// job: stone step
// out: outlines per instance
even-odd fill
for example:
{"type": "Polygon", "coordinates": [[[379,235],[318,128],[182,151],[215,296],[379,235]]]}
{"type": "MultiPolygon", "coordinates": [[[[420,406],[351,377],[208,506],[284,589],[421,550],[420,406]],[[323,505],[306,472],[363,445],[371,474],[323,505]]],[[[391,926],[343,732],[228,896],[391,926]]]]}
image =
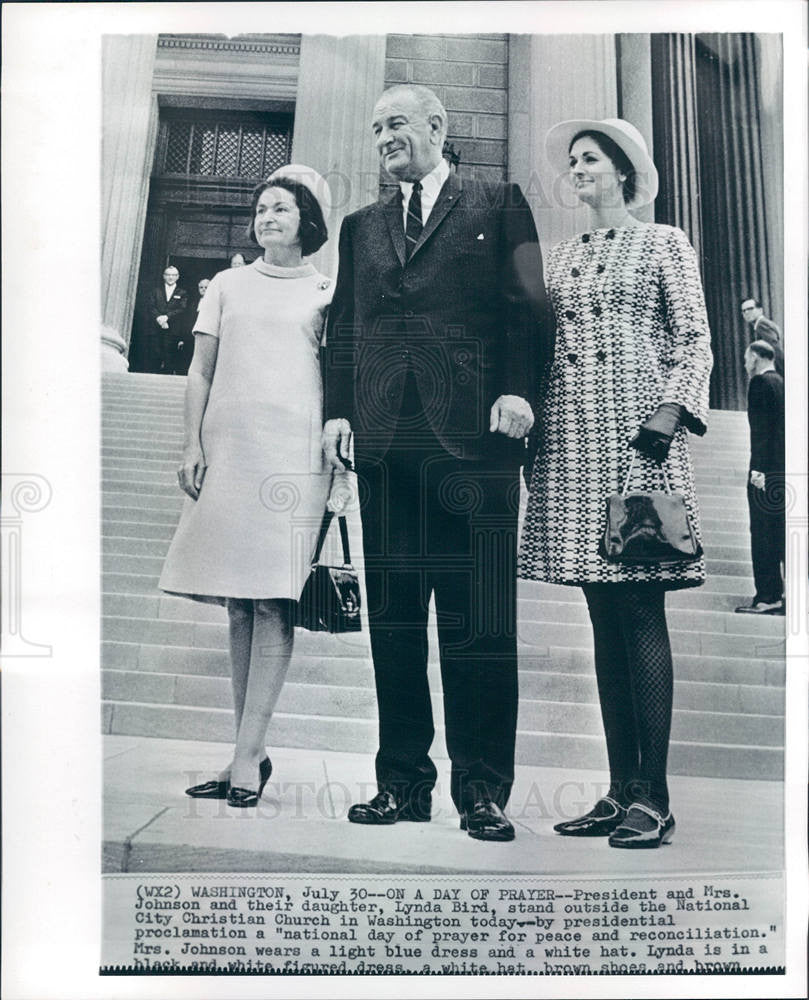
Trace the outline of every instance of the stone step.
{"type": "MultiPolygon", "coordinates": [[[[735,607],[747,596],[752,594],[752,577],[750,573],[746,577],[711,574],[701,586],[670,593],[667,598],[669,606],[692,606],[692,602],[704,597],[706,610],[715,597],[726,601],[728,607],[735,607]]],[[[158,575],[152,573],[141,573],[106,571],[101,579],[103,592],[115,593],[162,594],[157,588],[158,575]]],[[[518,580],[518,595],[528,597],[535,597],[535,588],[548,588],[541,593],[553,599],[563,599],[552,595],[561,594],[582,595],[579,587],[540,583],[530,580],[518,580]]]]}
{"type": "MultiPolygon", "coordinates": [[[[155,645],[143,643],[107,640],[102,643],[101,664],[108,669],[191,674],[202,676],[230,677],[230,665],[227,650],[155,645]]],[[[675,658],[674,671],[678,683],[689,682],[765,686],[783,689],[785,681],[785,665],[783,660],[750,659],[692,654],[680,654],[675,658]]],[[[301,652],[297,642],[290,667],[289,678],[303,683],[336,685],[365,686],[373,684],[373,669],[369,652],[353,656],[333,656],[327,647],[328,637],[324,637],[321,652],[301,652]]],[[[523,652],[519,660],[521,687],[530,692],[538,691],[544,674],[595,677],[592,650],[552,647],[545,656],[539,657],[523,652]]],[[[433,645],[428,670],[438,686],[438,665],[433,645]]],[[[783,690],[780,690],[780,708],[772,714],[783,713],[783,690]]]]}
{"type": "MultiPolygon", "coordinates": [[[[231,713],[225,710],[164,706],[125,702],[106,702],[103,707],[103,732],[112,734],[154,736],[231,743],[233,738],[231,713]]],[[[668,770],[673,774],[747,778],[752,775],[761,780],[780,780],[783,775],[783,754],[778,748],[683,742],[676,741],[671,744],[668,770]]],[[[335,750],[373,754],[377,746],[377,724],[369,720],[354,720],[347,726],[344,719],[306,716],[291,716],[277,713],[270,724],[267,741],[271,745],[320,749],[324,744],[335,750]]],[[[573,761],[578,769],[606,770],[606,757],[602,735],[527,733],[518,730],[516,763],[552,767],[569,767],[573,761]]],[[[446,759],[443,730],[437,727],[432,755],[437,759],[446,759]]]]}
{"type": "MultiPolygon", "coordinates": [[[[102,597],[102,613],[106,615],[179,621],[226,622],[226,614],[223,607],[166,595],[104,593],[102,597]]],[[[783,617],[738,615],[725,610],[713,610],[674,607],[670,605],[666,616],[671,630],[783,637],[785,626],[783,617]]],[[[555,600],[547,598],[518,598],[518,622],[570,623],[589,625],[588,610],[583,600],[555,600]]]]}
{"type": "MultiPolygon", "coordinates": [[[[699,587],[670,592],[667,596],[666,603],[668,609],[692,609],[702,611],[733,611],[742,601],[747,591],[738,577],[726,577],[732,583],[731,592],[724,593],[708,589],[707,583],[699,587]]],[[[569,602],[586,607],[580,588],[571,586],[567,587],[530,581],[520,581],[517,594],[524,600],[569,602]]]]}
{"type": "MultiPolygon", "coordinates": [[[[163,558],[154,556],[125,555],[105,552],[102,559],[103,572],[125,573],[130,572],[139,575],[147,575],[152,574],[157,580],[162,569],[163,558]]],[[[750,577],[751,569],[749,559],[726,559],[714,558],[707,552],[706,557],[706,568],[708,574],[716,574],[724,576],[750,577]]]]}
{"type": "MultiPolygon", "coordinates": [[[[102,697],[106,700],[228,709],[232,704],[229,680],[220,678],[107,670],[102,675],[102,697]]],[[[783,746],[783,716],[753,714],[719,708],[708,710],[684,708],[680,690],[676,691],[672,738],[684,741],[770,746],[783,746]]],[[[603,732],[595,687],[583,693],[592,697],[563,698],[570,686],[568,678],[565,686],[551,684],[552,676],[546,675],[544,689],[535,697],[521,688],[518,728],[528,732],[580,732],[595,735],[603,732]]],[[[282,713],[346,718],[347,723],[355,719],[377,719],[376,695],[373,687],[317,686],[287,681],[282,690],[276,710],[282,713]]],[[[443,724],[443,704],[439,688],[433,688],[431,694],[433,717],[437,724],[443,724]]],[[[570,695],[579,695],[579,691],[571,690],[570,695]]]]}
{"type": "MultiPolygon", "coordinates": [[[[106,615],[102,622],[102,635],[104,640],[123,641],[217,649],[227,649],[227,628],[225,624],[166,620],[106,615]]],[[[782,636],[755,635],[720,633],[700,633],[670,629],[672,652],[723,656],[756,657],[775,659],[784,654],[784,640],[782,636]]],[[[518,625],[518,643],[528,655],[545,655],[548,648],[554,646],[588,648],[592,647],[592,631],[588,625],[571,623],[520,621],[518,625]]],[[[355,634],[332,637],[336,655],[350,655],[351,651],[368,648],[364,633],[358,643],[355,634]]],[[[306,632],[301,629],[299,642],[305,645],[310,641],[306,632]]]]}
{"type": "MultiPolygon", "coordinates": [[[[171,525],[173,530],[178,521],[183,502],[182,497],[178,496],[173,504],[164,503],[158,506],[144,504],[140,505],[134,505],[117,504],[114,500],[122,494],[105,492],[102,496],[102,525],[124,523],[150,525],[157,524],[171,525]]],[[[139,501],[144,497],[138,497],[139,501]]]]}

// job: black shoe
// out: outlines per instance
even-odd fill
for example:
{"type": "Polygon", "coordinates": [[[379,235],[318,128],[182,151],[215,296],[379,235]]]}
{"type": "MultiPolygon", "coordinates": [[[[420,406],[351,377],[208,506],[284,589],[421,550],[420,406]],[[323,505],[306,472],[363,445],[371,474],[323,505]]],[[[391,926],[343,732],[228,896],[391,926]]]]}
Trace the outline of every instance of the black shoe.
{"type": "Polygon", "coordinates": [[[348,809],[348,820],[353,823],[372,825],[390,825],[399,821],[430,822],[430,800],[415,807],[410,803],[401,801],[392,791],[382,790],[370,802],[355,804],[348,809]]]}
{"type": "Polygon", "coordinates": [[[635,801],[629,808],[623,821],[610,836],[608,842],[610,847],[641,849],[656,848],[671,841],[675,828],[675,821],[670,809],[665,817],[655,810],[635,801]]]}
{"type": "Polygon", "coordinates": [[[260,781],[258,791],[229,785],[226,796],[227,805],[232,807],[243,808],[257,806],[266,784],[272,772],[271,762],[265,757],[260,764],[259,771],[260,781]]]}
{"type": "MultiPolygon", "coordinates": [[[[218,780],[214,779],[185,789],[185,794],[196,798],[223,799],[227,798],[229,780],[218,780]]],[[[269,778],[272,771],[272,766],[269,758],[265,757],[261,762],[259,772],[261,780],[265,783],[269,778]]]]}
{"type": "Polygon", "coordinates": [[[460,823],[461,830],[465,830],[471,838],[480,840],[493,841],[510,841],[514,839],[515,833],[514,827],[497,804],[488,799],[482,799],[475,802],[472,808],[461,814],[460,823]]]}
{"type": "Polygon", "coordinates": [[[759,601],[755,600],[749,605],[736,606],[735,613],[763,615],[780,615],[784,614],[784,602],[781,600],[774,602],[759,601]]]}
{"type": "Polygon", "coordinates": [[[591,837],[606,836],[612,833],[620,824],[626,815],[627,809],[608,795],[599,800],[589,812],[573,820],[559,823],[553,826],[554,831],[564,836],[591,837]]]}

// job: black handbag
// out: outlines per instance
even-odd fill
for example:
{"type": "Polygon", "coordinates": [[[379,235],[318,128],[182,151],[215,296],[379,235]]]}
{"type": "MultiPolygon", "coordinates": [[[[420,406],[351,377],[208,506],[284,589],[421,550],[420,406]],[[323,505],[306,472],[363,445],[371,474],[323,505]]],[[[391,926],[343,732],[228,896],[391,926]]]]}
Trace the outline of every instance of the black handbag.
{"type": "Polygon", "coordinates": [[[346,517],[338,515],[344,562],[342,567],[319,565],[319,559],[334,513],[328,509],[324,514],[310,572],[298,603],[296,625],[311,631],[326,631],[332,633],[353,632],[361,630],[360,612],[361,602],[358,576],[351,563],[346,517]]]}
{"type": "Polygon", "coordinates": [[[664,467],[659,465],[666,491],[627,492],[637,453],[634,449],[622,492],[610,495],[607,501],[606,525],[599,545],[599,554],[609,562],[627,564],[672,564],[695,561],[702,556],[703,550],[691,524],[682,495],[672,493],[664,467]]]}

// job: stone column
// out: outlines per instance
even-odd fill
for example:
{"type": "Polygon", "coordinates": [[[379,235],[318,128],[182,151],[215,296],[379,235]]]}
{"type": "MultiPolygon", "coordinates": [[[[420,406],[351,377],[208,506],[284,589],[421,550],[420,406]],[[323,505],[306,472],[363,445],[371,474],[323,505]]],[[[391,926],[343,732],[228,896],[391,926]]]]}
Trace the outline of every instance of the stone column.
{"type": "MultiPolygon", "coordinates": [[[[651,35],[642,33],[616,35],[619,87],[618,100],[619,116],[635,125],[646,140],[650,154],[654,160],[651,43],[651,35]]],[[[634,213],[642,222],[654,222],[654,204],[644,206],[634,213]]]]}
{"type": "Polygon", "coordinates": [[[157,111],[152,85],[157,39],[154,35],[104,36],[103,43],[103,93],[101,262],[102,370],[127,371],[126,357],[130,335],[157,124],[157,111]]]}
{"type": "Polygon", "coordinates": [[[589,228],[588,209],[580,204],[568,182],[565,164],[549,164],[545,158],[544,140],[547,130],[559,121],[576,118],[600,119],[617,116],[617,97],[615,35],[512,35],[509,39],[509,178],[521,185],[533,210],[544,252],[563,239],[589,228]]]}
{"type": "Polygon", "coordinates": [[[655,35],[651,43],[654,69],[653,87],[655,144],[657,152],[656,164],[659,172],[660,188],[656,206],[656,221],[682,228],[699,255],[702,247],[701,195],[700,188],[700,152],[694,34],[660,33],[655,35]]]}
{"type": "Polygon", "coordinates": [[[379,183],[379,163],[370,126],[373,106],[384,86],[386,36],[354,36],[342,37],[302,35],[292,154],[292,162],[310,166],[319,171],[329,183],[332,199],[332,210],[327,221],[330,237],[325,247],[310,259],[322,273],[337,276],[337,239],[341,222],[345,215],[377,199],[379,183]]]}
{"type": "Polygon", "coordinates": [[[782,98],[783,92],[783,54],[781,37],[776,34],[760,33],[753,38],[758,69],[758,101],[761,136],[764,208],[770,279],[768,291],[771,316],[783,330],[785,325],[784,298],[784,143],[782,98]]]}

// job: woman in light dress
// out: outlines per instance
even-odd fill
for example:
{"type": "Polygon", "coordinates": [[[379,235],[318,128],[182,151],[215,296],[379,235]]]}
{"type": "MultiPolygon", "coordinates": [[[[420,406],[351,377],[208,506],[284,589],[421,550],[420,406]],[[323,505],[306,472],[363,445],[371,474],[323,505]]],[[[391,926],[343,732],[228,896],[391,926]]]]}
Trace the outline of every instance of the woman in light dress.
{"type": "Polygon", "coordinates": [[[327,238],[322,202],[328,207],[326,182],[310,168],[290,166],[280,169],[252,192],[250,236],[264,251],[252,264],[219,272],[209,283],[194,326],[195,346],[186,388],[184,452],[177,476],[187,499],[158,584],[165,592],[226,605],[236,730],[235,748],[231,761],[216,778],[186,790],[193,797],[226,798],[229,806],[256,806],[273,767],[264,748],[266,732],[290,662],[296,603],[307,576],[331,482],[321,453],[322,405],[319,346],[334,284],[303,259],[318,250],[327,238]]]}
{"type": "Polygon", "coordinates": [[[673,672],[664,596],[668,590],[701,585],[705,574],[704,561],[647,566],[610,563],[598,553],[608,495],[621,490],[633,454],[637,455],[631,487],[642,490],[663,489],[659,462],[664,461],[673,492],[681,493],[698,536],[698,513],[687,441],[688,432],[704,435],[712,357],[708,324],[696,255],[683,231],[671,226],[641,222],[631,212],[656,198],[658,175],[640,132],[626,120],[561,122],[547,136],[548,159],[562,170],[566,165],[579,200],[590,208],[591,229],[552,248],[545,277],[557,320],[556,354],[547,376],[520,555],[521,577],[583,587],[593,630],[596,674],[610,770],[610,789],[586,815],[554,827],[565,836],[608,836],[610,847],[654,848],[672,839],[674,828],[666,777],[672,710],[673,672]]]}

